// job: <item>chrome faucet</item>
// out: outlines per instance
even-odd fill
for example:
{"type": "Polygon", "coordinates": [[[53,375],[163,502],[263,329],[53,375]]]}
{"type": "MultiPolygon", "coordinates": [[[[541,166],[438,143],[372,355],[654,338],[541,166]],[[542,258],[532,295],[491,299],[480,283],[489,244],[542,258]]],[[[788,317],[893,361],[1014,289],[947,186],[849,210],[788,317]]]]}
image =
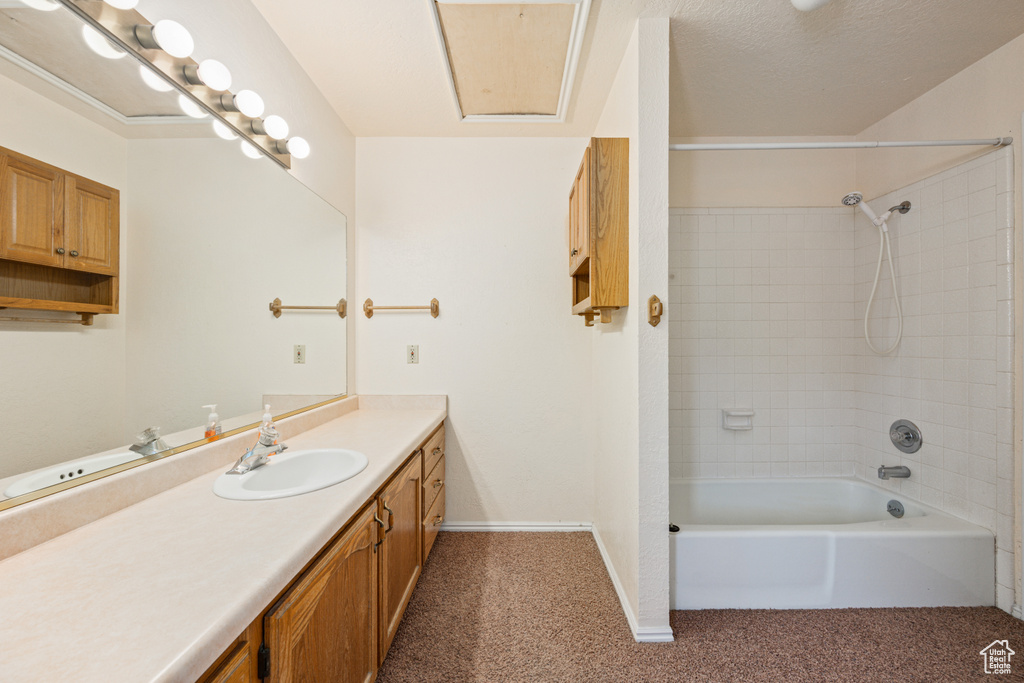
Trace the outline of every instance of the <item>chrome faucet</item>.
{"type": "Polygon", "coordinates": [[[885,480],[892,478],[908,478],[912,475],[909,467],[900,465],[902,466],[880,466],[878,469],[878,478],[885,480]]]}
{"type": "Polygon", "coordinates": [[[258,442],[248,451],[240,457],[233,467],[225,473],[230,474],[245,474],[267,463],[270,456],[280,453],[287,449],[287,445],[276,443],[280,433],[273,426],[264,425],[260,428],[258,442]]]}
{"type": "Polygon", "coordinates": [[[169,449],[169,446],[160,438],[159,428],[154,426],[146,429],[137,435],[135,444],[129,447],[130,450],[138,453],[144,456],[152,455],[169,449]]]}

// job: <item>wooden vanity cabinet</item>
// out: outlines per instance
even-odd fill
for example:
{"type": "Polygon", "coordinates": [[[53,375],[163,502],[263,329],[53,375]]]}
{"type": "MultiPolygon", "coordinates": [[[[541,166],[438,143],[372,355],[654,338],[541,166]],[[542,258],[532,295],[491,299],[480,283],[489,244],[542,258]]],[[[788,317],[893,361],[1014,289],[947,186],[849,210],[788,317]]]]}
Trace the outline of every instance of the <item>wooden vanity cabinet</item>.
{"type": "Polygon", "coordinates": [[[257,621],[252,624],[227,650],[207,672],[201,680],[205,683],[257,683],[259,679],[257,665],[258,650],[262,635],[261,623],[257,621]]]}
{"type": "Polygon", "coordinates": [[[423,450],[424,475],[423,480],[423,562],[425,563],[445,516],[445,431],[443,424],[429,439],[423,450]]]}
{"type": "Polygon", "coordinates": [[[83,313],[116,313],[118,309],[118,291],[120,211],[118,190],[0,147],[0,307],[26,309],[71,311],[83,313]]]}
{"type": "Polygon", "coordinates": [[[569,272],[571,283],[572,314],[583,316],[587,326],[592,326],[595,319],[610,323],[612,311],[627,306],[629,302],[628,282],[629,244],[629,140],[625,138],[591,138],[569,194],[569,272]]]}
{"type": "Polygon", "coordinates": [[[371,504],[362,511],[341,536],[335,539],[314,563],[266,615],[263,620],[264,642],[271,653],[267,681],[274,683],[291,683],[299,681],[370,682],[375,679],[378,662],[377,632],[378,608],[378,556],[376,547],[379,527],[374,518],[375,505],[371,504]]]}
{"type": "Polygon", "coordinates": [[[380,653],[379,662],[383,662],[422,570],[422,543],[421,520],[422,490],[422,451],[418,451],[378,497],[379,513],[387,526],[380,549],[380,653]]]}
{"type": "MultiPolygon", "coordinates": [[[[443,518],[444,429],[442,424],[401,466],[280,596],[199,679],[203,683],[330,681],[334,683],[371,683],[387,653],[417,583],[429,548],[424,548],[425,511],[443,518]],[[436,493],[427,493],[423,469],[429,464],[431,474],[443,477],[436,493]]],[[[437,532],[431,531],[431,545],[437,532]]]]}

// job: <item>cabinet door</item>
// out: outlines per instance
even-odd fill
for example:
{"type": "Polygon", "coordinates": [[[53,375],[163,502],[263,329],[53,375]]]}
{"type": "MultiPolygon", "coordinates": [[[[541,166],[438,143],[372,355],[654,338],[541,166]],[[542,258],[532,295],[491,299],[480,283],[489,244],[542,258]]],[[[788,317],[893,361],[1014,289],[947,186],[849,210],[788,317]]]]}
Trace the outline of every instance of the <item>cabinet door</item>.
{"type": "Polygon", "coordinates": [[[66,175],[67,213],[64,244],[66,250],[64,267],[101,274],[116,275],[118,271],[119,245],[119,194],[116,190],[81,177],[66,175]]]}
{"type": "Polygon", "coordinates": [[[590,256],[590,251],[591,189],[591,166],[592,152],[589,146],[585,151],[577,181],[579,185],[578,195],[580,204],[578,211],[579,217],[578,222],[579,226],[578,233],[578,263],[581,263],[590,256]]]}
{"type": "Polygon", "coordinates": [[[62,249],[62,234],[64,218],[63,177],[59,170],[21,156],[0,152],[0,258],[53,266],[61,265],[64,257],[57,251],[62,249]]]}
{"type": "Polygon", "coordinates": [[[275,683],[290,683],[298,681],[329,681],[333,683],[370,682],[376,677],[378,618],[378,555],[374,547],[378,537],[373,505],[369,505],[358,515],[345,533],[332,543],[264,618],[264,641],[270,651],[270,675],[266,680],[275,683]]]}
{"type": "Polygon", "coordinates": [[[418,452],[379,496],[381,518],[385,521],[387,531],[381,546],[381,583],[380,592],[381,614],[380,661],[383,662],[420,574],[422,566],[422,454],[418,452]]]}

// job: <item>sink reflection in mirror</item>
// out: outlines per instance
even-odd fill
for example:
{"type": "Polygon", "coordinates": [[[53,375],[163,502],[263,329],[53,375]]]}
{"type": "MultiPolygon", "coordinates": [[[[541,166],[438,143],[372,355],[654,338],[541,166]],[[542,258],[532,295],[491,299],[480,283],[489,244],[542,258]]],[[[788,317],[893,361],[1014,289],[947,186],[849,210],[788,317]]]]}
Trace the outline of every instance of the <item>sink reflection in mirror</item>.
{"type": "MultiPolygon", "coordinates": [[[[291,312],[274,319],[267,305],[276,298],[299,305],[331,304],[346,296],[346,217],[269,159],[246,159],[236,145],[217,138],[209,122],[198,123],[179,114],[175,93],[158,93],[143,85],[136,66],[97,58],[79,40],[80,21],[67,11],[41,12],[13,3],[0,9],[0,146],[120,190],[120,232],[119,313],[95,316],[93,327],[8,322],[0,325],[0,361],[5,389],[0,404],[8,430],[0,450],[0,491],[51,469],[59,475],[66,463],[117,450],[126,455],[138,432],[158,425],[170,454],[186,444],[204,443],[205,404],[217,403],[225,431],[257,423],[263,403],[272,403],[275,417],[346,393],[346,322],[336,314],[291,312]],[[308,349],[304,364],[293,364],[293,347],[299,343],[308,349]]],[[[25,491],[22,499],[0,499],[0,510],[44,494],[47,486],[99,476],[84,471],[25,491]]],[[[26,311],[26,317],[61,317],[61,313],[26,311]]]]}
{"type": "Polygon", "coordinates": [[[12,498],[23,495],[79,477],[95,473],[136,459],[140,457],[136,452],[119,450],[112,453],[93,456],[76,461],[62,463],[38,471],[17,479],[3,490],[3,497],[12,498]]]}
{"type": "Polygon", "coordinates": [[[244,474],[224,473],[215,480],[214,493],[223,498],[237,500],[268,500],[299,495],[331,486],[356,476],[366,468],[369,459],[362,453],[346,449],[329,448],[302,450],[271,456],[269,462],[244,474]]]}

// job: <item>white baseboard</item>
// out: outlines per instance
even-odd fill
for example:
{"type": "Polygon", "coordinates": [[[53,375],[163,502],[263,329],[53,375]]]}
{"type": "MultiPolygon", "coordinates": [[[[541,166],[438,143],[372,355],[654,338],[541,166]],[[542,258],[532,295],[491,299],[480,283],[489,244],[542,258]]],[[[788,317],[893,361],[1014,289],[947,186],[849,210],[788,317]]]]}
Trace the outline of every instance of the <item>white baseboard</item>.
{"type": "Polygon", "coordinates": [[[592,524],[587,522],[457,522],[444,522],[441,527],[441,531],[466,532],[588,532],[592,530],[592,524]]]}
{"type": "Polygon", "coordinates": [[[675,639],[670,626],[660,627],[640,627],[635,614],[629,602],[624,589],[609,556],[598,530],[594,526],[592,533],[604,563],[611,579],[630,628],[637,642],[671,642],[675,639]]]}
{"type": "Polygon", "coordinates": [[[1022,609],[1020,605],[1014,604],[1011,610],[1011,615],[1019,620],[1024,619],[1024,615],[1022,615],[1022,609]]]}

